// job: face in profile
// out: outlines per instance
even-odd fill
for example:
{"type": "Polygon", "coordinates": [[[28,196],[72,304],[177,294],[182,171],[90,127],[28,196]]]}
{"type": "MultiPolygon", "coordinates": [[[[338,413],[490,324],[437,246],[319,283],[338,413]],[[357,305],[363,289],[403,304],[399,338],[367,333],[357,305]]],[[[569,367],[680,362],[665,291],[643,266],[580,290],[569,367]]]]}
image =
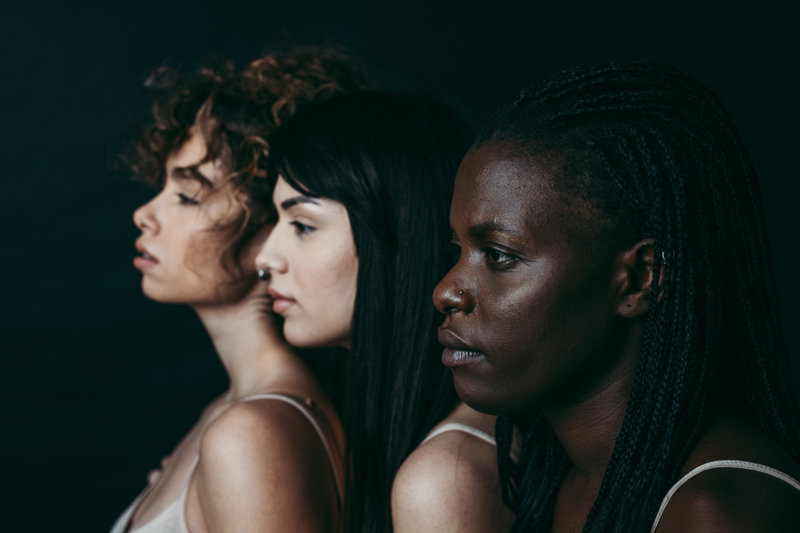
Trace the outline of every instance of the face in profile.
{"type": "Polygon", "coordinates": [[[195,305],[210,305],[236,301],[249,291],[256,281],[252,246],[246,248],[239,261],[244,275],[240,277],[230,273],[236,271],[233,258],[225,255],[233,237],[221,227],[237,220],[242,208],[234,196],[231,183],[223,183],[225,166],[219,161],[205,163],[196,168],[196,177],[180,173],[178,169],[191,167],[201,161],[206,153],[206,147],[200,135],[193,133],[186,142],[171,154],[166,161],[166,177],[162,191],[150,201],[135,211],[134,222],[143,234],[136,240],[136,248],[139,253],[133,264],[143,273],[142,288],[146,296],[159,302],[195,305]]]}
{"type": "Polygon", "coordinates": [[[257,267],[266,270],[270,274],[269,291],[273,299],[273,311],[284,318],[283,332],[287,341],[296,347],[350,346],[358,270],[358,258],[348,215],[344,205],[334,200],[310,197],[291,187],[284,179],[279,178],[272,197],[280,218],[256,259],[257,267]]]}
{"type": "Polygon", "coordinates": [[[485,144],[469,152],[458,171],[451,211],[454,244],[461,248],[458,263],[435,288],[434,303],[447,316],[440,330],[440,342],[446,346],[441,360],[452,370],[458,395],[469,405],[488,414],[508,414],[531,411],[534,407],[568,401],[602,374],[603,365],[613,365],[606,348],[618,341],[621,324],[616,311],[617,293],[612,282],[614,254],[600,246],[587,207],[579,199],[567,199],[553,188],[554,177],[535,161],[516,160],[503,145],[485,144]]]}

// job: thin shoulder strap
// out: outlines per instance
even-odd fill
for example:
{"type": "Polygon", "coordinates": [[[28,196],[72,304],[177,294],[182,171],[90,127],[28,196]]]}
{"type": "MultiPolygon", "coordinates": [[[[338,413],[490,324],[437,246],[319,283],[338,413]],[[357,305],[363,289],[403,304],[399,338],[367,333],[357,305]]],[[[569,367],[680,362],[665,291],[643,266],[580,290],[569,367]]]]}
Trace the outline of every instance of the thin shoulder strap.
{"type": "Polygon", "coordinates": [[[339,501],[343,503],[343,488],[342,481],[336,466],[336,458],[324,430],[316,419],[314,415],[304,403],[289,395],[280,393],[269,393],[263,394],[255,395],[242,399],[241,402],[263,399],[282,401],[291,405],[303,414],[318,434],[324,446],[331,468],[334,478],[339,501]]]}
{"type": "Polygon", "coordinates": [[[451,431],[457,431],[470,434],[496,447],[496,441],[494,437],[483,431],[468,425],[459,423],[447,423],[432,431],[428,434],[421,444],[426,442],[443,433],[451,431]]]}
{"type": "MultiPolygon", "coordinates": [[[[447,423],[430,432],[420,444],[420,445],[443,433],[451,431],[457,431],[467,433],[496,447],[496,441],[493,436],[483,431],[468,425],[459,423],[447,423]]],[[[518,454],[513,448],[510,452],[511,459],[516,463],[518,461],[518,454]]]]}
{"type": "Polygon", "coordinates": [[[679,488],[692,478],[701,473],[708,470],[720,468],[730,468],[747,470],[759,472],[781,480],[787,483],[800,492],[800,483],[789,475],[770,467],[761,464],[743,461],[733,460],[719,460],[706,463],[699,466],[688,473],[677,482],[667,493],[662,502],[653,525],[651,529],[651,533],[655,532],[662,516],[671,498],[679,488]]]}

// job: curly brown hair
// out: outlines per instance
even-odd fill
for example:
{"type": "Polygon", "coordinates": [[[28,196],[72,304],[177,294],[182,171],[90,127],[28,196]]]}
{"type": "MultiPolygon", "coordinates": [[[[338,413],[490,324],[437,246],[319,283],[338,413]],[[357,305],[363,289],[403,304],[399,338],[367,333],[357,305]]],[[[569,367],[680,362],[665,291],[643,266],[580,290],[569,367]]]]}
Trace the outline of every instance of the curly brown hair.
{"type": "Polygon", "coordinates": [[[239,71],[231,60],[213,55],[197,71],[187,74],[176,68],[159,67],[145,80],[145,86],[153,95],[152,113],[153,121],[140,135],[129,151],[121,158],[123,166],[132,171],[134,179],[159,189],[165,181],[165,163],[170,154],[181,147],[193,132],[201,134],[207,149],[205,158],[192,166],[175,170],[207,187],[211,184],[196,169],[208,161],[222,162],[228,173],[217,188],[233,184],[234,197],[243,209],[234,222],[221,225],[216,229],[229,234],[231,243],[224,253],[223,264],[231,275],[242,275],[237,258],[244,245],[275,213],[257,178],[265,178],[269,134],[303,105],[325,99],[339,93],[360,91],[368,87],[362,69],[348,54],[333,48],[304,47],[287,51],[266,53],[239,71]],[[225,258],[230,258],[236,272],[232,271],[225,258]]]}

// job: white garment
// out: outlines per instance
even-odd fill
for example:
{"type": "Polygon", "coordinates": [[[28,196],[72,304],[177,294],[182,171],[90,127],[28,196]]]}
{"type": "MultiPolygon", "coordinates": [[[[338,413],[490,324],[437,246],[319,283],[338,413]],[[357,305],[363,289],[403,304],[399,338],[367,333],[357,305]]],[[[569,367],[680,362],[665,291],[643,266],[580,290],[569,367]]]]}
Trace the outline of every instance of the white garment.
{"type": "Polygon", "coordinates": [[[496,447],[496,441],[494,437],[474,427],[459,423],[448,423],[430,432],[421,443],[422,444],[443,433],[450,431],[458,431],[468,433],[496,447]]]}
{"type": "MultiPolygon", "coordinates": [[[[149,486],[136,498],[115,522],[110,533],[188,533],[185,518],[185,503],[192,474],[199,461],[199,454],[194,460],[183,483],[179,497],[164,509],[155,517],[145,524],[133,530],[128,530],[131,518],[149,489],[149,486]]],[[[304,404],[293,397],[283,394],[261,394],[245,398],[241,402],[263,399],[271,399],[285,402],[295,407],[306,417],[320,437],[327,453],[334,477],[339,501],[341,506],[343,492],[342,481],[335,466],[336,462],[333,452],[324,432],[314,416],[304,404]]]]}
{"type": "MultiPolygon", "coordinates": [[[[451,431],[457,431],[467,433],[496,447],[496,439],[491,435],[483,431],[468,425],[459,423],[447,423],[430,432],[421,443],[422,444],[443,433],[451,431]]],[[[515,463],[518,462],[518,454],[513,448],[510,452],[510,457],[515,463]]]]}
{"type": "Polygon", "coordinates": [[[722,468],[728,468],[748,470],[759,472],[774,477],[783,481],[800,491],[800,482],[788,475],[773,468],[756,463],[733,460],[720,460],[706,463],[699,466],[691,471],[679,480],[668,492],[662,502],[656,518],[650,532],[655,533],[655,532],[668,503],[677,490],[689,480],[702,472],[713,469],[722,468]]]}

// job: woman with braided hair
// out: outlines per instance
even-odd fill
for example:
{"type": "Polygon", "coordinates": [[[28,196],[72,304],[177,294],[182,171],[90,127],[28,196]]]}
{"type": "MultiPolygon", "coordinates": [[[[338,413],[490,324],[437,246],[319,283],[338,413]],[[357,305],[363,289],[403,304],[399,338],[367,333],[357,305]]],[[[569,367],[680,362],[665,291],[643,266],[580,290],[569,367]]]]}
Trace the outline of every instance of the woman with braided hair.
{"type": "Polygon", "coordinates": [[[301,49],[263,56],[239,71],[227,60],[219,60],[188,76],[169,70],[158,70],[147,83],[156,93],[153,124],[141,134],[129,164],[136,176],[159,190],[154,198],[134,212],[134,222],[140,230],[134,266],[142,272],[142,289],[147,297],[159,302],[190,305],[206,327],[230,380],[230,388],[207,406],[196,424],[162,463],[162,469],[151,472],[148,486],[115,523],[111,533],[293,531],[338,532],[341,519],[344,432],[330,401],[302,359],[282,338],[265,283],[259,282],[254,264],[255,252],[268,235],[274,221],[270,200],[259,195],[266,172],[267,136],[302,105],[365,88],[361,75],[350,58],[331,49],[301,49]]]}
{"type": "Polygon", "coordinates": [[[649,62],[608,63],[565,72],[531,90],[492,116],[459,168],[451,210],[454,243],[460,250],[460,259],[433,293],[437,308],[447,316],[438,334],[460,398],[476,410],[497,415],[498,457],[504,501],[518,513],[512,531],[603,532],[796,531],[795,511],[800,503],[800,441],[797,410],[789,389],[786,352],[782,339],[766,229],[756,173],[726,109],[713,91],[675,68],[649,62]],[[518,434],[523,442],[518,463],[509,458],[510,442],[518,434]]]}

